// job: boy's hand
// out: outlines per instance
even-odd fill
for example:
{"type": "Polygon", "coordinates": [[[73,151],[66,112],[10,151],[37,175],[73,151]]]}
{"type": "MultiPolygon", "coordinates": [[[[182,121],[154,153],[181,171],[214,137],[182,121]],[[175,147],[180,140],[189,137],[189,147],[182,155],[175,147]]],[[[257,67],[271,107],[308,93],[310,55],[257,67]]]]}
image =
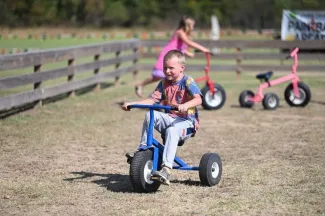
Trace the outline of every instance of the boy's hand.
{"type": "Polygon", "coordinates": [[[121,106],[122,110],[126,111],[130,111],[132,109],[128,109],[128,105],[129,106],[133,104],[129,102],[125,102],[122,106],[122,108],[121,106]]]}
{"type": "Polygon", "coordinates": [[[187,111],[189,107],[187,104],[179,104],[178,107],[178,111],[181,112],[187,112],[187,111]]]}

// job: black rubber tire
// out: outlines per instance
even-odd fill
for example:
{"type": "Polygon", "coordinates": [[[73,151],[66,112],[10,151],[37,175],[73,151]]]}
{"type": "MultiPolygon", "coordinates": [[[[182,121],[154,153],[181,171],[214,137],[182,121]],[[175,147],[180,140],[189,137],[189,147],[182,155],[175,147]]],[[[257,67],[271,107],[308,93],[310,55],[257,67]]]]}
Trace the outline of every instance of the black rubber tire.
{"type": "Polygon", "coordinates": [[[202,157],[200,161],[199,170],[199,175],[202,185],[207,186],[212,186],[216,185],[220,182],[222,174],[222,161],[220,157],[217,153],[207,153],[202,156],[202,157]],[[215,169],[218,168],[218,170],[215,169]]]}
{"type": "Polygon", "coordinates": [[[253,101],[249,101],[248,102],[247,97],[254,97],[255,94],[250,90],[246,90],[242,91],[239,97],[239,103],[241,107],[245,108],[249,108],[253,107],[254,103],[253,101]]]}
{"type": "Polygon", "coordinates": [[[266,93],[264,96],[262,103],[264,108],[268,110],[275,110],[279,105],[279,97],[274,93],[266,93]],[[275,101],[270,101],[273,99],[275,101]],[[273,102],[274,102],[274,104],[270,103],[273,102]]]}
{"type": "Polygon", "coordinates": [[[226,93],[224,89],[221,85],[217,84],[214,84],[215,94],[217,94],[217,96],[221,97],[220,102],[217,104],[211,104],[211,102],[207,100],[210,96],[209,88],[210,87],[206,86],[203,88],[202,88],[201,92],[203,96],[202,103],[202,107],[207,110],[219,109],[222,108],[225,103],[226,99],[226,93]]]}
{"type": "Polygon", "coordinates": [[[135,153],[134,157],[130,166],[129,175],[131,183],[135,192],[141,193],[145,193],[156,192],[160,186],[161,184],[160,182],[149,180],[146,181],[144,173],[145,171],[145,165],[151,161],[152,163],[153,153],[150,149],[145,151],[140,151],[135,153]]]}
{"type": "Polygon", "coordinates": [[[298,88],[300,93],[304,94],[305,99],[301,102],[294,102],[293,88],[293,84],[291,83],[287,86],[284,92],[284,97],[289,106],[298,107],[303,107],[307,105],[310,102],[311,98],[311,93],[310,89],[306,84],[302,82],[298,82],[298,88]]]}

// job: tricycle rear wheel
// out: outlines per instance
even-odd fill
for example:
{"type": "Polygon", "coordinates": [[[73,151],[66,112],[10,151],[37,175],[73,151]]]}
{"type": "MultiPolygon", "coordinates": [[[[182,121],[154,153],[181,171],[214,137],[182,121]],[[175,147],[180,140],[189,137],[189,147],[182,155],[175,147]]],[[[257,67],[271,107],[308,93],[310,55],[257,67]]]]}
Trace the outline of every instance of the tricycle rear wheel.
{"type": "Polygon", "coordinates": [[[279,105],[279,97],[274,93],[269,92],[271,93],[266,93],[264,96],[262,103],[264,108],[268,110],[275,110],[279,105]]]}
{"type": "Polygon", "coordinates": [[[226,100],[226,93],[224,89],[221,85],[217,84],[214,84],[214,90],[215,92],[213,96],[212,93],[211,93],[208,86],[205,86],[201,91],[201,92],[203,96],[202,104],[203,108],[207,110],[218,109],[222,108],[226,100]]]}
{"type": "Polygon", "coordinates": [[[242,91],[239,97],[239,103],[241,107],[245,108],[249,108],[253,107],[254,103],[255,102],[249,99],[255,98],[254,97],[254,93],[250,90],[245,90],[243,91],[242,91]]]}
{"type": "Polygon", "coordinates": [[[199,170],[199,175],[202,185],[207,186],[213,186],[219,183],[221,179],[222,171],[222,161],[220,157],[217,153],[207,153],[202,156],[202,157],[200,161],[199,170]]]}

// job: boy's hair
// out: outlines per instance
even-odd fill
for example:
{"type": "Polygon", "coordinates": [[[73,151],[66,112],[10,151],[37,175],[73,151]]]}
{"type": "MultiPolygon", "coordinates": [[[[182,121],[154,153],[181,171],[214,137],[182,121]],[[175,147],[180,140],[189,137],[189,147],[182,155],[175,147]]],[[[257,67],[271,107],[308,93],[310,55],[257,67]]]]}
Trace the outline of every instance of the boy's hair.
{"type": "Polygon", "coordinates": [[[166,53],[163,60],[165,62],[170,59],[174,57],[177,57],[179,59],[179,63],[183,65],[185,65],[186,61],[185,59],[185,55],[180,51],[176,49],[172,50],[171,50],[166,53]]]}

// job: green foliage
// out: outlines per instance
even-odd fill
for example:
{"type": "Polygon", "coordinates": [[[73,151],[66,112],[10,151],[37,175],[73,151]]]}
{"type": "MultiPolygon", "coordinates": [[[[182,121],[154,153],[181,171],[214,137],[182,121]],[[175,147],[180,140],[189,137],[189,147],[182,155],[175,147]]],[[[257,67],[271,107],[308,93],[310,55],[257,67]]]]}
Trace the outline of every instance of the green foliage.
{"type": "Polygon", "coordinates": [[[175,27],[180,17],[185,14],[192,16],[200,28],[210,27],[210,18],[213,14],[218,16],[221,27],[230,27],[246,29],[251,28],[257,29],[270,28],[279,28],[283,9],[300,10],[325,10],[325,0],[216,0],[166,0],[162,1],[156,0],[0,0],[0,25],[4,26],[23,27],[49,25],[55,26],[57,25],[76,26],[85,25],[89,26],[106,27],[114,26],[125,27],[175,27]]]}
{"type": "Polygon", "coordinates": [[[104,17],[104,21],[108,22],[107,23],[107,24],[116,25],[121,25],[128,21],[129,21],[128,11],[124,5],[123,2],[119,1],[112,2],[108,1],[107,3],[106,1],[106,8],[104,17]]]}

